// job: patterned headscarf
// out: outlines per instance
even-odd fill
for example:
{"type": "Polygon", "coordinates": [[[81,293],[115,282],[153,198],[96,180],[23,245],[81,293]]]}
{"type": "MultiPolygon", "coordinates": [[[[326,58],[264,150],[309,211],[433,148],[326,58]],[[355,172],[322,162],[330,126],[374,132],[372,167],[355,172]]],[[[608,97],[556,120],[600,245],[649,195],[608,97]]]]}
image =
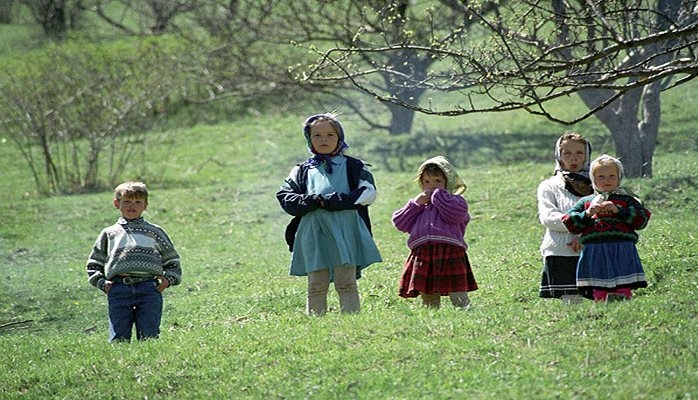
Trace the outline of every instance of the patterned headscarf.
{"type": "Polygon", "coordinates": [[[324,113],[311,116],[304,121],[302,129],[307,142],[308,149],[314,155],[307,160],[307,162],[316,167],[324,163],[325,170],[329,173],[332,173],[332,166],[331,157],[341,154],[349,147],[345,140],[344,130],[334,113],[324,113]],[[310,134],[311,132],[311,126],[315,123],[324,120],[329,121],[335,129],[339,137],[337,148],[330,155],[322,154],[318,154],[313,148],[310,134]]]}
{"type": "Polygon", "coordinates": [[[556,140],[554,152],[555,156],[555,167],[554,174],[559,174],[565,183],[565,187],[568,191],[577,196],[585,196],[593,193],[589,173],[592,149],[590,143],[580,134],[573,132],[566,132],[556,140]],[[580,172],[571,172],[564,169],[561,164],[561,147],[564,141],[576,141],[583,142],[586,146],[585,161],[580,172]]]}
{"type": "Polygon", "coordinates": [[[432,164],[437,166],[443,173],[446,178],[447,190],[454,195],[462,195],[467,190],[467,186],[456,170],[444,156],[436,156],[425,161],[421,164],[418,170],[418,174],[416,179],[421,185],[420,179],[427,165],[432,164]]]}

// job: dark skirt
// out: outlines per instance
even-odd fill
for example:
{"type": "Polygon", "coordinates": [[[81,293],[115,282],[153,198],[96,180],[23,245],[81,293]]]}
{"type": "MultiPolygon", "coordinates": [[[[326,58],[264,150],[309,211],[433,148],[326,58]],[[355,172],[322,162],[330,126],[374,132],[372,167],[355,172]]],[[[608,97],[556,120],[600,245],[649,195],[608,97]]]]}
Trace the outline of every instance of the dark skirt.
{"type": "Polygon", "coordinates": [[[428,243],[411,251],[405,263],[399,287],[399,296],[407,298],[418,297],[420,293],[447,295],[452,292],[467,292],[477,290],[477,286],[467,254],[464,248],[448,244],[438,243],[428,243]]]}
{"type": "Polygon", "coordinates": [[[576,281],[577,267],[579,257],[575,256],[546,256],[544,262],[544,267],[539,292],[539,297],[544,298],[559,298],[565,295],[572,295],[579,294],[576,281]]]}
{"type": "Polygon", "coordinates": [[[584,245],[577,268],[577,286],[584,296],[591,298],[594,289],[608,291],[613,291],[620,288],[627,288],[634,289],[647,287],[647,283],[643,268],[634,242],[630,241],[623,241],[619,242],[589,243],[584,245]]]}

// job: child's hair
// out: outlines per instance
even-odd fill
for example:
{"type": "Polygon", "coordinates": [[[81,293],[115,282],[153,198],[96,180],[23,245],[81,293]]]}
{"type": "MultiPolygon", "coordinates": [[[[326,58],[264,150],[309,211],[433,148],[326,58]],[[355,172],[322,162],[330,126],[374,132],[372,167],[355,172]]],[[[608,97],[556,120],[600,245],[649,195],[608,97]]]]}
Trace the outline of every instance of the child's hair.
{"type": "Polygon", "coordinates": [[[595,159],[592,163],[590,168],[592,175],[596,169],[600,166],[615,165],[618,171],[619,179],[624,175],[624,169],[622,163],[620,160],[607,154],[603,154],[595,159]]]}
{"type": "Polygon", "coordinates": [[[331,113],[322,114],[318,115],[313,119],[309,118],[306,122],[304,126],[309,128],[320,122],[325,121],[329,122],[338,134],[342,129],[342,128],[337,119],[336,115],[331,113]]]}
{"type": "Polygon", "coordinates": [[[561,147],[564,142],[568,141],[572,141],[584,143],[585,145],[589,143],[588,142],[586,138],[585,138],[580,134],[576,132],[570,131],[568,131],[559,138],[558,143],[558,148],[561,147]]]}
{"type": "Polygon", "coordinates": [[[147,201],[148,197],[148,191],[146,185],[142,182],[129,181],[121,184],[116,187],[114,191],[114,200],[121,200],[122,197],[134,198],[139,199],[143,199],[147,201]]]}

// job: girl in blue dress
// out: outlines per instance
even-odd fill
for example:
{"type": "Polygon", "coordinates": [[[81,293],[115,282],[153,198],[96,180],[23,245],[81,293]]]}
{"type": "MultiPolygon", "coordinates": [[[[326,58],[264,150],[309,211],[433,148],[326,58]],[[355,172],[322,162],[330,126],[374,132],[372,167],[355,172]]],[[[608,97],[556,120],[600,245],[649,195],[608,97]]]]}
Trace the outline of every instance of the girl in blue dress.
{"type": "Polygon", "coordinates": [[[584,197],[563,217],[563,222],[570,232],[581,234],[579,241],[583,246],[577,268],[577,287],[584,296],[599,301],[606,301],[631,299],[633,289],[648,287],[636,246],[638,235],[636,231],[646,227],[651,214],[636,197],[620,187],[623,174],[623,166],[619,159],[604,154],[593,161],[590,168],[590,175],[595,194],[584,197]]]}
{"type": "Polygon", "coordinates": [[[347,147],[343,128],[334,114],[319,114],[310,117],[303,123],[303,133],[312,156],[307,160],[293,168],[276,195],[283,210],[294,217],[286,230],[286,240],[292,253],[290,274],[294,276],[307,276],[307,312],[311,315],[324,315],[327,311],[327,296],[330,282],[334,282],[339,298],[341,313],[357,313],[361,310],[357,284],[363,270],[371,264],[383,261],[372,237],[368,207],[376,199],[376,190],[373,176],[362,161],[344,154],[347,147]]]}

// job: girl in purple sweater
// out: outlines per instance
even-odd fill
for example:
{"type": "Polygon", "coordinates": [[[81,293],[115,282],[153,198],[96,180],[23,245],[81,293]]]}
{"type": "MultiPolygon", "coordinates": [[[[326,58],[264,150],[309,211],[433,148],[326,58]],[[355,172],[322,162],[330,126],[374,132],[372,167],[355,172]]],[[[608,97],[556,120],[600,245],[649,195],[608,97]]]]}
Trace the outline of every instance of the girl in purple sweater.
{"type": "Polygon", "coordinates": [[[457,172],[445,157],[437,156],[423,162],[418,171],[418,181],[422,192],[393,213],[392,221],[397,230],[410,234],[407,242],[410,252],[404,266],[399,288],[399,296],[407,298],[421,297],[424,306],[438,308],[441,296],[449,296],[453,306],[467,308],[470,303],[468,292],[478,289],[467,254],[467,245],[464,240],[466,227],[470,220],[467,202],[462,196],[467,187],[457,172]]]}

